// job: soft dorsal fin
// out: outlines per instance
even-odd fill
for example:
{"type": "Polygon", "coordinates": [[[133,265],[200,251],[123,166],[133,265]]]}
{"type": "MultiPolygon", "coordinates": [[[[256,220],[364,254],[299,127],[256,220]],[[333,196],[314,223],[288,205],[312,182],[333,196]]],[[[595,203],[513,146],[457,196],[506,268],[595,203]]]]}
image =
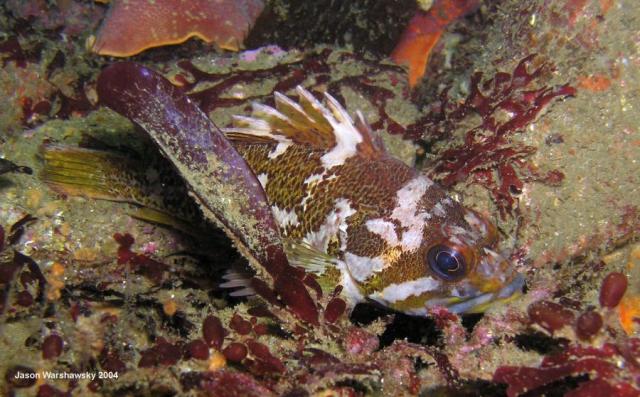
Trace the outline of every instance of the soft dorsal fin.
{"type": "MultiPolygon", "coordinates": [[[[361,113],[357,111],[357,117],[355,123],[344,108],[331,94],[325,93],[326,106],[320,102],[309,91],[298,85],[296,91],[299,98],[298,103],[278,92],[275,93],[275,108],[266,105],[253,103],[252,117],[238,116],[233,116],[234,126],[223,130],[227,137],[232,140],[253,143],[276,142],[280,143],[287,142],[302,145],[308,145],[317,149],[336,151],[335,156],[339,161],[358,153],[367,157],[374,157],[384,152],[384,148],[374,136],[372,131],[361,113]]],[[[336,159],[328,159],[329,165],[336,165],[336,159]]]]}

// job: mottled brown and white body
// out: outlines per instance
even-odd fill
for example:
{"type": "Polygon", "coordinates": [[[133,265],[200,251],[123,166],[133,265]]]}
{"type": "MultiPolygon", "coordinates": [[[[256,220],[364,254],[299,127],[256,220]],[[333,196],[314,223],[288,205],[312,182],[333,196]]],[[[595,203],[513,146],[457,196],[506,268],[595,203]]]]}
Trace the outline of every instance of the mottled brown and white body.
{"type": "Polygon", "coordinates": [[[481,311],[492,301],[505,299],[520,291],[523,279],[505,260],[492,250],[496,237],[495,228],[475,212],[464,207],[426,176],[389,155],[358,112],[355,122],[334,98],[326,94],[326,107],[307,91],[298,86],[299,103],[276,93],[276,108],[255,104],[253,117],[236,117],[234,127],[224,131],[253,170],[265,191],[275,218],[279,225],[290,262],[322,275],[321,280],[343,284],[345,297],[352,305],[365,300],[373,300],[391,308],[411,314],[425,314],[431,306],[444,306],[455,312],[481,311]]]}

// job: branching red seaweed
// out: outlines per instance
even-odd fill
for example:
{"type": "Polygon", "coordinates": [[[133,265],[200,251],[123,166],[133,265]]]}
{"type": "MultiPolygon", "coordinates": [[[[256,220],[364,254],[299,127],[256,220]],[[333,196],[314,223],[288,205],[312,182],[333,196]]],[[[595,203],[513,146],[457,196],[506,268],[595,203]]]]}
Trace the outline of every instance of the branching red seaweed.
{"type": "Polygon", "coordinates": [[[439,154],[437,159],[431,167],[431,174],[445,186],[449,187],[464,181],[479,184],[490,191],[503,217],[513,211],[517,194],[521,192],[524,180],[538,180],[553,184],[559,183],[563,177],[560,171],[555,170],[546,175],[540,175],[524,159],[536,151],[534,147],[516,143],[511,138],[514,134],[522,132],[554,98],[560,98],[575,95],[576,90],[567,84],[557,87],[536,87],[531,85],[536,79],[550,71],[551,66],[545,62],[532,71],[528,71],[536,56],[531,55],[521,60],[512,73],[498,72],[493,78],[483,81],[481,72],[477,72],[472,76],[470,84],[471,92],[461,104],[450,103],[446,91],[442,92],[440,106],[424,118],[428,125],[425,135],[426,140],[440,140],[448,136],[458,122],[474,112],[482,118],[480,124],[465,133],[463,145],[452,147],[439,154]]]}

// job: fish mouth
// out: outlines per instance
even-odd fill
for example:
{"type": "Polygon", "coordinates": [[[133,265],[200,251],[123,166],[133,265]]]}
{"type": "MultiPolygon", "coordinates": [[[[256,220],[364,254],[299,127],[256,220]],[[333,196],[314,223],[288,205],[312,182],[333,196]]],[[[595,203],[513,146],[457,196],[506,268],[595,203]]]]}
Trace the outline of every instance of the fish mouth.
{"type": "Polygon", "coordinates": [[[525,283],[525,277],[517,273],[511,282],[498,291],[479,294],[462,300],[451,300],[446,306],[449,311],[453,313],[460,314],[482,313],[492,306],[499,304],[504,304],[520,296],[525,283]]]}

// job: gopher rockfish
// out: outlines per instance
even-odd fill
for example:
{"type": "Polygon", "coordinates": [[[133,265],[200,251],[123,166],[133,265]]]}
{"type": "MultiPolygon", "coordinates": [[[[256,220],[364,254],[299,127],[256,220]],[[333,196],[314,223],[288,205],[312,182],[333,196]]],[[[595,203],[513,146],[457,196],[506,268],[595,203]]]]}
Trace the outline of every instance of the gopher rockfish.
{"type": "MultiPolygon", "coordinates": [[[[296,99],[275,92],[275,107],[254,103],[251,116],[236,116],[232,127],[223,130],[224,137],[215,135],[212,124],[186,96],[180,94],[147,69],[115,65],[116,71],[104,72],[98,87],[101,100],[143,127],[156,142],[191,187],[192,194],[210,216],[217,219],[247,257],[273,264],[274,250],[263,249],[265,240],[281,244],[288,263],[315,274],[322,286],[343,285],[342,295],[351,308],[361,301],[374,301],[395,310],[414,315],[426,315],[431,307],[445,307],[456,313],[483,311],[492,303],[510,298],[521,291],[524,279],[495,249],[497,241],[497,229],[477,212],[462,205],[424,174],[393,157],[369,126],[359,111],[353,119],[334,97],[326,92],[322,102],[303,87],[296,87],[296,99]],[[270,221],[276,226],[269,237],[253,239],[249,234],[270,227],[270,221]],[[228,203],[237,187],[238,197],[244,193],[250,199],[244,204],[228,203]],[[130,72],[134,88],[115,79],[130,72]],[[256,216],[258,223],[245,222],[242,217],[249,212],[256,216]],[[224,148],[223,157],[212,160],[212,152],[224,148]],[[219,195],[227,195],[226,204],[213,200],[219,195]],[[266,209],[255,210],[260,200],[265,201],[266,209]],[[168,97],[176,103],[167,108],[168,97]]],[[[287,286],[277,288],[283,267],[267,265],[267,272],[274,278],[277,292],[286,295],[287,286]]],[[[244,288],[238,294],[250,293],[252,286],[242,280],[232,279],[222,286],[244,288]]]]}

